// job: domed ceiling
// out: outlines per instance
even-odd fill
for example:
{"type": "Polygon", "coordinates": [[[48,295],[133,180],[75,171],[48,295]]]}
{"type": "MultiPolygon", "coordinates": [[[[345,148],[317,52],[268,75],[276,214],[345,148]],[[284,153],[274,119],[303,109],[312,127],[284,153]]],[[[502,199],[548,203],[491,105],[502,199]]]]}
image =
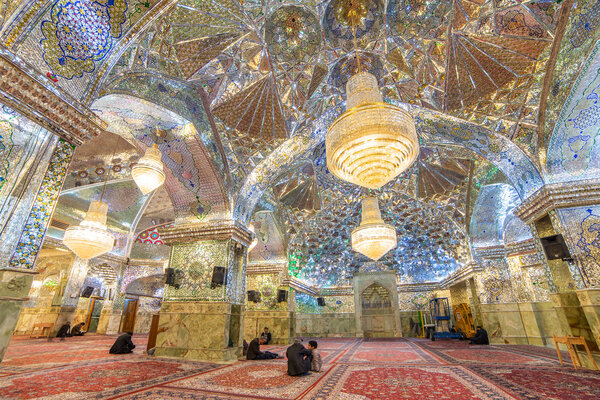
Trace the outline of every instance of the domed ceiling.
{"type": "MultiPolygon", "coordinates": [[[[471,217],[479,190],[487,183],[509,183],[500,170],[482,158],[490,153],[514,167],[516,161],[507,147],[489,139],[478,156],[455,143],[481,140],[481,135],[447,127],[453,117],[489,130],[529,157],[532,168],[540,163],[538,108],[548,94],[544,82],[547,64],[554,68],[553,44],[567,29],[576,30],[583,17],[577,14],[561,32],[557,31],[562,2],[539,0],[524,1],[504,0],[298,0],[214,0],[79,2],[55,0],[44,2],[0,2],[0,38],[3,44],[48,78],[51,83],[93,109],[110,124],[109,130],[127,139],[139,150],[156,140],[154,132],[172,135],[160,142],[169,168],[167,191],[156,198],[174,202],[172,207],[152,206],[143,228],[186,214],[197,220],[216,210],[225,215],[238,205],[232,204],[251,176],[287,140],[309,141],[313,123],[345,100],[345,84],[358,66],[349,14],[359,16],[356,32],[360,65],[377,77],[382,92],[389,101],[408,103],[412,109],[446,113],[445,129],[458,137],[451,143],[419,131],[422,151],[413,168],[377,192],[384,219],[396,227],[400,246],[381,261],[397,270],[402,282],[441,280],[463,263],[471,217]],[[90,16],[86,19],[69,18],[77,12],[90,16]],[[151,118],[138,118],[142,111],[151,110],[151,118]]],[[[361,190],[331,177],[325,165],[324,145],[315,146],[291,167],[281,167],[291,155],[286,153],[272,163],[273,177],[262,203],[278,208],[288,235],[288,251],[297,264],[291,272],[310,281],[331,285],[341,284],[363,260],[349,248],[349,233],[359,222],[361,190]]],[[[94,184],[98,160],[91,157],[89,162],[77,162],[71,169],[68,187],[94,184]]],[[[136,154],[128,149],[120,156],[125,164],[136,154]]],[[[588,39],[578,34],[578,50],[588,39]]]]}

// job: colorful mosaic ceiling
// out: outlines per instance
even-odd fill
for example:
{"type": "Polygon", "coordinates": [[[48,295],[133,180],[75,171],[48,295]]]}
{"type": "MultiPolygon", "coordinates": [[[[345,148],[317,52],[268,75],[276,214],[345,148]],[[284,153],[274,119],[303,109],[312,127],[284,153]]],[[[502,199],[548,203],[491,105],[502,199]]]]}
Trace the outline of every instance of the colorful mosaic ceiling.
{"type": "MultiPolygon", "coordinates": [[[[289,238],[289,255],[302,258],[294,273],[316,283],[324,275],[328,285],[342,284],[360,259],[349,250],[348,234],[359,222],[360,189],[335,180],[325,168],[323,141],[326,126],[344,105],[346,81],[357,69],[350,15],[358,15],[356,33],[361,65],[376,76],[386,100],[407,106],[415,117],[422,147],[421,155],[412,169],[378,192],[385,220],[397,227],[399,247],[383,259],[406,282],[440,280],[461,264],[479,189],[490,183],[512,184],[521,199],[543,185],[546,145],[569,88],[563,80],[574,79],[600,30],[598,1],[510,0],[96,0],[0,1],[0,42],[60,88],[85,104],[108,123],[108,130],[124,139],[118,148],[115,178],[127,183],[131,164],[150,144],[158,142],[167,171],[165,189],[156,193],[143,216],[125,219],[133,225],[115,228],[133,234],[170,221],[191,222],[212,218],[234,217],[247,223],[258,209],[276,210],[289,238]],[[348,267],[336,278],[332,267],[341,261],[348,267]],[[451,239],[442,232],[454,232],[451,239]]],[[[72,163],[58,210],[74,220],[84,210],[83,193],[101,181],[110,149],[96,152],[90,144],[88,153],[79,151],[72,163]],[[71,211],[62,205],[76,193],[71,201],[71,211]]]]}

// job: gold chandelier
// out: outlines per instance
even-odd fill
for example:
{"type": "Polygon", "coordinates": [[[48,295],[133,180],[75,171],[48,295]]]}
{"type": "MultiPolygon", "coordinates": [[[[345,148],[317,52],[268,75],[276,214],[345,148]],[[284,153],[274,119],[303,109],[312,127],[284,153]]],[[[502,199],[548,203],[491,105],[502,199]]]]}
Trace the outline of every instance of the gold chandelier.
{"type": "Polygon", "coordinates": [[[163,165],[161,161],[161,154],[156,143],[147,149],[143,157],[142,156],[134,167],[133,167],[131,172],[133,179],[144,195],[151,192],[161,186],[165,180],[165,175],[163,169],[163,165]]]}
{"type": "Polygon", "coordinates": [[[108,205],[102,201],[92,201],[84,219],[78,226],[71,226],[65,231],[63,243],[78,256],[83,259],[88,259],[96,257],[112,250],[114,244],[115,238],[106,225],[108,205]]]}
{"type": "Polygon", "coordinates": [[[396,246],[397,242],[395,228],[387,224],[382,220],[377,200],[375,197],[367,197],[362,200],[362,216],[360,226],[354,229],[351,234],[352,249],[376,261],[396,246]]]}
{"type": "Polygon", "coordinates": [[[397,106],[385,103],[379,90],[376,76],[361,70],[356,41],[356,26],[353,29],[358,68],[358,73],[351,77],[346,86],[347,99],[346,110],[329,128],[326,137],[326,148],[327,166],[334,175],[342,180],[371,189],[378,189],[410,167],[419,154],[419,144],[414,121],[409,112],[397,106]]]}
{"type": "MultiPolygon", "coordinates": [[[[115,242],[115,237],[108,229],[106,224],[108,208],[108,204],[102,201],[105,191],[110,169],[107,169],[103,187],[99,201],[92,201],[84,218],[78,226],[71,226],[66,229],[63,239],[63,244],[76,254],[79,258],[88,259],[96,257],[112,250],[115,242]]],[[[116,142],[111,160],[113,160],[116,153],[116,142]]]]}

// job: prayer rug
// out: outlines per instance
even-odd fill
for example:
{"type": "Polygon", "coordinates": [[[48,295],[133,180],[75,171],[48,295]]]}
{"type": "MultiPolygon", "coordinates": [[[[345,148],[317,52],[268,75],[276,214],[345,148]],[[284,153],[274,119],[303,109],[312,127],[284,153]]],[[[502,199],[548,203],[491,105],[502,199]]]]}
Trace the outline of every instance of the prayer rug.
{"type": "Polygon", "coordinates": [[[468,367],[478,374],[486,378],[491,382],[501,387],[519,399],[536,400],[600,400],[600,372],[588,370],[575,370],[569,367],[557,368],[517,366],[510,367],[478,366],[468,367]]]}
{"type": "Polygon", "coordinates": [[[297,377],[287,375],[287,364],[267,360],[265,361],[249,361],[232,365],[225,368],[210,372],[197,376],[177,381],[164,386],[180,388],[197,389],[220,394],[232,394],[282,399],[293,399],[297,397],[323,375],[319,373],[312,373],[308,375],[297,377]]]}
{"type": "Polygon", "coordinates": [[[508,364],[512,365],[517,364],[525,365],[548,364],[558,363],[546,357],[542,357],[531,355],[520,354],[515,352],[502,350],[498,348],[490,347],[483,348],[479,347],[476,348],[472,347],[467,349],[455,349],[433,350],[431,351],[445,361],[454,364],[482,363],[485,364],[508,364]]]}
{"type": "Polygon", "coordinates": [[[338,400],[400,400],[404,399],[437,400],[514,400],[514,398],[475,374],[461,366],[425,366],[401,367],[362,365],[338,365],[329,374],[328,379],[318,383],[304,399],[319,400],[333,399],[338,400]]]}
{"type": "Polygon", "coordinates": [[[363,342],[351,347],[338,361],[340,363],[390,363],[394,364],[409,363],[429,363],[438,364],[439,362],[436,358],[417,346],[412,346],[407,342],[385,343],[388,347],[373,346],[374,342],[363,342]]]}

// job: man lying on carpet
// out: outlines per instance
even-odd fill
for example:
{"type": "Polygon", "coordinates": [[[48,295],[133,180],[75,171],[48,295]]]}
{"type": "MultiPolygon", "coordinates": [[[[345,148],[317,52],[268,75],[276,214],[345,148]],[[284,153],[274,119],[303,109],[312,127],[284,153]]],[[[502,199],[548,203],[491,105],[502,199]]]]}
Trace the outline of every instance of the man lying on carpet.
{"type": "Polygon", "coordinates": [[[131,353],[135,347],[131,339],[133,334],[132,332],[126,332],[126,333],[118,337],[113,345],[109,351],[110,354],[126,354],[131,353]]]}
{"type": "Polygon", "coordinates": [[[489,345],[489,341],[487,331],[480,326],[477,326],[476,331],[476,333],[474,337],[470,339],[470,344],[474,344],[489,345]]]}
{"type": "Polygon", "coordinates": [[[311,368],[311,364],[313,357],[313,353],[307,349],[303,346],[301,338],[296,338],[294,343],[286,350],[286,355],[288,359],[288,374],[291,376],[298,376],[307,374],[311,368]]]}
{"type": "Polygon", "coordinates": [[[85,322],[82,322],[72,327],[74,328],[71,329],[71,336],[82,336],[87,332],[83,331],[82,332],[82,328],[85,326],[85,322]]]}
{"type": "Polygon", "coordinates": [[[266,341],[264,339],[254,338],[249,344],[246,356],[248,360],[259,360],[268,359],[283,358],[279,355],[268,351],[260,352],[260,344],[265,344],[266,341]]]}

